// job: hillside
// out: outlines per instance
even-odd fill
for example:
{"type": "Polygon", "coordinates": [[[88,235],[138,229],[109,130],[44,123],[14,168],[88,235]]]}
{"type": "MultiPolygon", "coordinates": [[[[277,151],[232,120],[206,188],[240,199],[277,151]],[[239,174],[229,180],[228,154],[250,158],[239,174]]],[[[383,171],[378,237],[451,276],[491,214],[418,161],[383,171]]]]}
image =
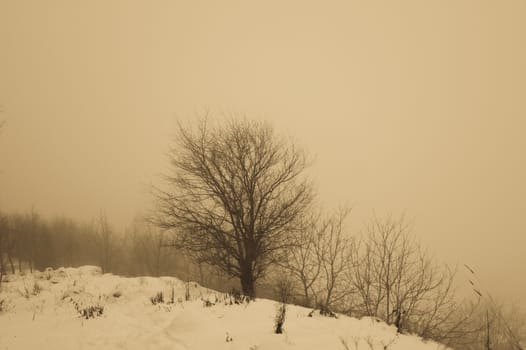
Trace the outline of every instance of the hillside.
{"type": "Polygon", "coordinates": [[[0,311],[0,349],[69,349],[234,349],[253,350],[305,349],[342,349],[437,350],[445,347],[432,342],[425,342],[415,336],[397,335],[394,328],[368,318],[360,320],[340,315],[337,319],[316,315],[309,317],[310,309],[288,305],[283,334],[274,334],[273,329],[278,302],[262,299],[247,303],[236,304],[230,296],[201,287],[195,283],[189,283],[190,300],[185,302],[186,283],[171,277],[153,278],[149,277],[127,278],[107,274],[101,275],[99,268],[88,266],[78,268],[69,268],[11,277],[8,283],[3,283],[0,299],[4,311],[0,311]],[[164,302],[155,305],[149,300],[159,292],[163,292],[164,302]],[[94,317],[87,318],[80,315],[84,309],[86,313],[92,312],[94,317]]]}

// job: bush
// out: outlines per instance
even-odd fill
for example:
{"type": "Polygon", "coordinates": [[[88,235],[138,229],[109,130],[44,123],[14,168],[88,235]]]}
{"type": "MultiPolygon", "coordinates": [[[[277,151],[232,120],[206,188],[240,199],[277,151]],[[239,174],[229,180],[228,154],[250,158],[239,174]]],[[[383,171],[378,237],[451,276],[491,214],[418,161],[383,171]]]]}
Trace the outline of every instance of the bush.
{"type": "Polygon", "coordinates": [[[290,278],[279,278],[276,282],[274,286],[274,292],[276,299],[282,303],[289,303],[292,301],[294,293],[294,284],[290,278]]]}
{"type": "Polygon", "coordinates": [[[35,281],[32,287],[32,292],[35,296],[39,294],[43,289],[41,285],[36,281],[35,281]]]}
{"type": "Polygon", "coordinates": [[[322,303],[319,303],[317,307],[317,309],[313,309],[308,315],[308,317],[312,317],[315,311],[318,310],[319,310],[319,314],[322,316],[336,318],[338,318],[338,316],[332,311],[326,305],[322,303]]]}
{"type": "Polygon", "coordinates": [[[83,308],[77,308],[77,312],[78,312],[80,316],[86,319],[93,318],[100,316],[102,316],[104,309],[104,307],[100,305],[94,305],[83,308]]]}
{"type": "Polygon", "coordinates": [[[170,303],[173,304],[175,303],[175,294],[174,287],[172,284],[171,290],[171,294],[170,303]]]}
{"type": "Polygon", "coordinates": [[[151,303],[154,305],[156,305],[160,303],[164,303],[164,296],[162,291],[160,292],[159,292],[154,296],[150,298],[151,303]]]}
{"type": "Polygon", "coordinates": [[[230,305],[234,304],[238,304],[249,303],[252,299],[248,296],[242,295],[240,291],[238,289],[234,288],[230,292],[226,294],[227,299],[228,297],[229,303],[230,305]]]}
{"type": "Polygon", "coordinates": [[[8,299],[4,298],[5,299],[0,299],[0,313],[5,312],[3,311],[7,311],[8,303],[8,299]]]}
{"type": "Polygon", "coordinates": [[[79,315],[81,317],[86,319],[93,318],[100,316],[102,316],[104,311],[104,306],[103,306],[98,303],[92,305],[84,306],[83,306],[81,301],[76,301],[78,300],[73,299],[73,297],[69,297],[69,301],[73,304],[74,304],[75,309],[79,315]]]}
{"type": "Polygon", "coordinates": [[[215,305],[216,304],[212,302],[208,299],[203,299],[203,306],[206,307],[211,307],[215,305]]]}
{"type": "Polygon", "coordinates": [[[190,282],[187,282],[185,285],[185,300],[188,301],[191,299],[190,292],[190,282]]]}
{"type": "Polygon", "coordinates": [[[319,305],[320,315],[323,316],[335,318],[337,318],[337,316],[334,312],[329,309],[329,307],[323,304],[321,304],[319,305]]]}
{"type": "Polygon", "coordinates": [[[41,285],[35,280],[33,280],[31,284],[28,287],[24,282],[24,290],[19,292],[27,299],[29,299],[31,295],[32,296],[36,296],[41,293],[43,289],[41,285]]]}
{"type": "Polygon", "coordinates": [[[283,332],[283,325],[285,321],[286,313],[286,304],[283,303],[278,307],[275,319],[275,333],[278,334],[282,334],[283,332]]]}

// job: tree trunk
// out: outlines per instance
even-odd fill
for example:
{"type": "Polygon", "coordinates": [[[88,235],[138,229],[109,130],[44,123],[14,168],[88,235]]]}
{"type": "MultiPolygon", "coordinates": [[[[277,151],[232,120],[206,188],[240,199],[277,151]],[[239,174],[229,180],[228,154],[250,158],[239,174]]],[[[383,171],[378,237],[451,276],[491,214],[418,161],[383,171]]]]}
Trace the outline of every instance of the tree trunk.
{"type": "MultiPolygon", "coordinates": [[[[253,275],[251,266],[242,266],[242,273],[240,277],[240,279],[242,290],[243,295],[247,296],[251,299],[255,297],[255,280],[253,275]]],[[[246,264],[244,265],[250,265],[250,263],[246,264]]]]}
{"type": "Polygon", "coordinates": [[[304,294],[305,302],[305,306],[307,307],[311,307],[311,302],[308,287],[306,283],[304,282],[303,281],[304,294]]]}

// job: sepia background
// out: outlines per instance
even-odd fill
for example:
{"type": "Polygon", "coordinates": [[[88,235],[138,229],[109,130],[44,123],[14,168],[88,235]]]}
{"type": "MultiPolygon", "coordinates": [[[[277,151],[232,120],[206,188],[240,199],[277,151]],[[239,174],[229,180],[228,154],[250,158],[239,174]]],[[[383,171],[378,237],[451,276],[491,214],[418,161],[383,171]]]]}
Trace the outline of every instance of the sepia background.
{"type": "Polygon", "coordinates": [[[124,228],[136,214],[146,211],[151,204],[150,186],[167,167],[166,153],[178,120],[189,120],[209,109],[218,117],[232,112],[270,121],[278,131],[290,136],[316,158],[309,174],[315,179],[321,202],[332,208],[343,202],[353,207],[352,220],[356,233],[373,211],[406,215],[414,220],[414,232],[438,259],[462,267],[465,262],[476,271],[481,284],[501,297],[518,301],[524,306],[526,223],[526,137],[526,1],[341,1],[323,2],[295,1],[184,2],[96,1],[91,2],[0,0],[0,118],[7,121],[0,138],[0,208],[9,211],[35,209],[46,216],[62,214],[81,219],[95,218],[102,208],[119,228],[124,228]]]}

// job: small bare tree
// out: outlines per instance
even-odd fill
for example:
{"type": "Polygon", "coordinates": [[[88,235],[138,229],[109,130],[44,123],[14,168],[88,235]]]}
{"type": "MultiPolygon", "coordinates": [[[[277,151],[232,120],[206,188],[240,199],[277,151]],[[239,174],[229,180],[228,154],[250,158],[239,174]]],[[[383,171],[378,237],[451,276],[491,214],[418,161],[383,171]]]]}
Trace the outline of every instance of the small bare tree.
{"type": "Polygon", "coordinates": [[[304,302],[305,306],[314,306],[315,301],[320,308],[328,309],[337,304],[340,310],[343,301],[350,295],[351,290],[346,279],[346,272],[353,266],[351,256],[352,252],[353,240],[345,229],[345,221],[350,213],[350,209],[342,209],[331,215],[324,215],[320,213],[311,213],[305,216],[297,237],[297,242],[290,248],[282,266],[289,271],[301,288],[303,293],[304,302]]]}
{"type": "Polygon", "coordinates": [[[301,176],[307,165],[305,154],[284,138],[278,137],[268,124],[234,119],[222,125],[210,125],[205,119],[200,122],[197,128],[179,126],[176,144],[169,153],[173,172],[166,177],[167,189],[155,191],[158,202],[158,214],[155,220],[161,228],[173,230],[176,234],[174,244],[184,249],[198,262],[203,262],[219,268],[227,274],[240,279],[243,294],[250,296],[255,296],[255,282],[264,274],[268,267],[280,259],[285,249],[291,246],[295,227],[298,219],[311,202],[313,195],[310,183],[301,176]]]}
{"type": "Polygon", "coordinates": [[[309,307],[314,306],[313,297],[316,294],[314,289],[322,271],[322,257],[321,250],[322,236],[326,229],[326,223],[321,222],[321,214],[317,213],[309,213],[302,218],[301,225],[298,226],[297,240],[295,244],[291,246],[284,258],[280,263],[281,266],[290,272],[291,277],[299,284],[303,295],[303,305],[309,307]]]}
{"type": "Polygon", "coordinates": [[[112,270],[113,258],[115,253],[116,247],[115,237],[114,232],[107,220],[106,214],[101,211],[98,222],[97,233],[97,240],[99,252],[99,256],[102,273],[106,273],[112,270]]]}
{"type": "Polygon", "coordinates": [[[520,308],[512,304],[505,304],[492,298],[490,294],[484,293],[481,298],[481,302],[472,314],[468,322],[464,322],[457,333],[464,335],[450,338],[446,338],[444,342],[455,349],[460,348],[468,350],[519,350],[524,349],[523,345],[526,341],[526,315],[520,308]]]}
{"type": "Polygon", "coordinates": [[[325,308],[329,309],[336,304],[342,304],[345,299],[350,296],[352,290],[346,280],[346,272],[353,267],[351,256],[352,252],[353,242],[352,238],[345,229],[345,221],[351,211],[348,209],[341,209],[326,219],[322,226],[321,236],[319,236],[320,242],[316,245],[319,247],[318,254],[321,265],[323,289],[320,301],[325,308]]]}
{"type": "Polygon", "coordinates": [[[355,267],[349,276],[358,297],[358,305],[364,315],[379,317],[390,324],[394,324],[399,330],[407,329],[423,336],[438,339],[447,327],[453,327],[453,312],[456,307],[452,285],[455,272],[444,266],[437,265],[421,247],[410,233],[410,226],[405,221],[403,217],[396,219],[389,217],[383,220],[375,216],[368,227],[366,238],[353,255],[355,267]]]}
{"type": "Polygon", "coordinates": [[[163,258],[164,234],[163,230],[151,225],[140,218],[136,218],[133,223],[131,230],[128,234],[131,251],[134,261],[149,274],[155,276],[160,276],[163,258]]]}
{"type": "Polygon", "coordinates": [[[6,261],[5,256],[7,252],[7,248],[9,237],[8,217],[0,213],[0,288],[4,277],[7,273],[6,261]]]}

